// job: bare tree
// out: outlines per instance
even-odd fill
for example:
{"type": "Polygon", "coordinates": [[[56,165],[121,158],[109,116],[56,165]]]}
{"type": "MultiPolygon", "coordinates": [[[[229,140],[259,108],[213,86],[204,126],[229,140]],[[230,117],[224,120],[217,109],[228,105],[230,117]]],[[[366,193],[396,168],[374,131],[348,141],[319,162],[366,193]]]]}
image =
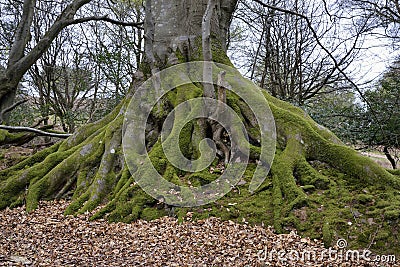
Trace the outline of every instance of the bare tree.
{"type": "Polygon", "coordinates": [[[84,16],[76,18],[77,12],[84,6],[91,2],[91,0],[74,0],[67,3],[60,1],[56,1],[52,2],[52,8],[48,14],[53,18],[48,25],[44,33],[40,33],[40,38],[34,43],[31,42],[32,32],[32,26],[35,10],[38,10],[37,5],[37,1],[33,0],[24,0],[22,7],[22,13],[18,18],[18,26],[14,35],[12,44],[9,50],[6,69],[0,73],[0,111],[11,105],[14,101],[18,85],[25,74],[29,69],[47,50],[51,45],[54,40],[62,30],[71,25],[91,21],[104,21],[117,24],[134,26],[138,26],[142,23],[121,22],[104,15],[84,16]]]}
{"type": "MultiPolygon", "coordinates": [[[[54,115],[56,120],[59,119],[64,131],[73,132],[76,126],[88,121],[92,121],[99,118],[114,108],[127,92],[134,73],[140,64],[141,56],[141,28],[112,23],[99,23],[94,21],[82,24],[78,27],[71,27],[66,29],[55,39],[50,47],[34,65],[27,77],[34,89],[34,95],[38,95],[37,104],[45,125],[47,125],[49,115],[54,115]]],[[[81,15],[88,16],[105,13],[109,14],[108,18],[118,21],[141,21],[140,5],[127,3],[113,4],[112,3],[90,3],[81,15]]],[[[46,29],[51,22],[47,14],[54,6],[43,1],[37,6],[42,11],[35,14],[33,25],[33,37],[36,41],[40,40],[42,29],[46,29]]]]}
{"type": "Polygon", "coordinates": [[[300,105],[319,94],[339,89],[339,85],[345,79],[341,72],[346,71],[357,56],[363,39],[362,35],[365,30],[364,26],[354,33],[343,34],[343,21],[332,15],[323,2],[315,1],[282,1],[272,0],[263,2],[255,1],[243,1],[240,12],[236,17],[253,32],[247,41],[254,44],[252,51],[247,48],[244,52],[249,59],[246,67],[250,78],[279,98],[292,101],[300,105]],[[247,17],[242,15],[247,12],[247,17]],[[333,56],[337,64],[332,60],[333,56]],[[338,32],[342,32],[339,37],[338,32]]]}
{"type": "Polygon", "coordinates": [[[373,29],[377,27],[383,27],[387,29],[386,33],[388,37],[395,38],[399,38],[399,28],[398,24],[400,23],[400,2],[397,0],[386,0],[388,1],[380,0],[353,0],[349,1],[342,1],[341,4],[344,7],[352,10],[354,14],[355,14],[362,19],[369,21],[370,29],[373,29]]]}
{"type": "Polygon", "coordinates": [[[61,13],[40,40],[30,51],[26,51],[31,40],[31,28],[35,11],[36,1],[34,0],[25,0],[23,4],[22,13],[14,38],[13,43],[10,49],[7,66],[6,70],[0,73],[0,109],[3,110],[12,104],[14,100],[18,85],[24,75],[29,69],[41,56],[50,46],[52,42],[64,28],[76,22],[74,19],[76,13],[81,7],[90,2],[90,0],[76,0],[70,3],[61,13]]]}

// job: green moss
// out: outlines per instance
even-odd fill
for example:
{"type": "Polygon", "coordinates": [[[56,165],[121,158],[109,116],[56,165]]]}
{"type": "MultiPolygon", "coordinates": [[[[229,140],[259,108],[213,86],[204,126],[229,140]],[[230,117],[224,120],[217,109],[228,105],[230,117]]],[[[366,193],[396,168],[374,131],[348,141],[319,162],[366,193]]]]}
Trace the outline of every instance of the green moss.
{"type": "Polygon", "coordinates": [[[177,87],[177,91],[175,101],[173,102],[174,106],[175,107],[184,102],[194,98],[201,97],[203,94],[203,90],[199,87],[192,83],[177,87]]]}
{"type": "Polygon", "coordinates": [[[188,179],[194,187],[195,186],[201,186],[209,183],[216,180],[220,175],[219,174],[211,173],[210,173],[208,169],[206,169],[201,172],[194,173],[189,175],[188,179]]]}
{"type": "Polygon", "coordinates": [[[167,212],[163,209],[151,208],[146,208],[141,212],[141,216],[140,217],[145,220],[154,220],[162,217],[167,216],[167,212]]]}
{"type": "Polygon", "coordinates": [[[116,198],[115,209],[111,213],[106,216],[110,222],[114,222],[121,221],[129,223],[140,218],[143,210],[149,205],[152,206],[157,202],[152,198],[140,190],[136,190],[130,187],[130,188],[126,189],[123,194],[116,198]],[[129,199],[129,201],[126,200],[129,199]]]}
{"type": "Polygon", "coordinates": [[[27,134],[22,133],[18,133],[14,134],[9,132],[5,130],[0,130],[0,145],[8,144],[12,144],[16,142],[25,136],[27,134]]]}
{"type": "Polygon", "coordinates": [[[149,152],[149,157],[151,161],[154,168],[161,174],[163,174],[166,168],[167,164],[166,156],[165,155],[162,147],[160,139],[153,147],[150,153],[149,152]]]}
{"type": "Polygon", "coordinates": [[[81,195],[70,204],[67,208],[65,212],[66,215],[71,215],[75,214],[80,210],[83,205],[90,197],[90,193],[87,191],[81,195]]]}
{"type": "Polygon", "coordinates": [[[193,124],[191,123],[189,123],[185,125],[179,135],[179,148],[184,156],[189,159],[190,159],[193,153],[192,135],[193,129],[193,124]]]}
{"type": "Polygon", "coordinates": [[[367,194],[359,194],[357,197],[358,201],[362,204],[366,204],[371,203],[374,199],[375,197],[373,195],[367,194]]]}
{"type": "MultiPolygon", "coordinates": [[[[264,92],[276,120],[278,139],[277,151],[271,172],[257,191],[252,194],[247,190],[256,166],[255,159],[250,163],[239,185],[235,186],[232,191],[215,203],[195,208],[175,208],[176,215],[182,222],[188,212],[193,212],[193,219],[201,219],[214,216],[227,220],[257,224],[274,225],[277,232],[283,233],[295,228],[303,236],[323,239],[326,246],[330,246],[340,237],[349,237],[349,246],[357,248],[369,246],[375,233],[376,237],[371,249],[377,251],[388,250],[388,254],[399,253],[400,243],[398,235],[389,233],[398,233],[400,202],[398,172],[384,170],[372,162],[358,155],[354,150],[344,147],[331,132],[319,126],[300,109],[274,98],[264,92]]],[[[106,218],[112,222],[120,221],[130,222],[141,218],[151,220],[173,212],[149,196],[138,186],[126,167],[119,166],[120,148],[116,149],[115,157],[104,153],[110,150],[110,143],[119,141],[118,133],[123,120],[118,116],[125,102],[109,116],[98,124],[93,124],[83,128],[69,140],[27,159],[16,166],[0,173],[0,207],[20,205],[27,199],[29,209],[34,208],[39,199],[52,198],[65,184],[76,179],[72,204],[67,209],[67,214],[75,214],[94,207],[101,203],[109,201],[105,207],[91,219],[106,218]],[[102,182],[106,191],[94,185],[98,182],[102,182]],[[30,188],[25,199],[25,188],[30,188]]],[[[205,185],[218,178],[221,172],[216,167],[220,162],[213,161],[214,173],[207,169],[197,173],[185,173],[172,166],[165,156],[159,139],[148,153],[155,169],[166,179],[180,186],[189,182],[193,186],[205,185]]],[[[199,156],[198,144],[207,134],[196,122],[189,122],[180,134],[179,145],[185,157],[195,159],[199,156]]],[[[202,95],[201,85],[189,84],[172,91],[165,98],[165,110],[162,117],[179,104],[202,95]]],[[[227,91],[227,103],[239,116],[255,140],[259,136],[259,130],[254,124],[252,114],[237,95],[227,91]]],[[[213,55],[215,60],[227,64],[228,60],[221,52],[218,44],[213,44],[213,55]]],[[[257,159],[261,149],[253,144],[250,148],[252,158],[257,159]]],[[[138,176],[145,180],[150,171],[138,168],[138,176]]],[[[201,51],[197,55],[201,60],[201,51]]]]}
{"type": "Polygon", "coordinates": [[[114,188],[113,190],[112,199],[121,191],[121,189],[129,183],[130,185],[131,179],[131,174],[127,166],[124,166],[123,170],[121,171],[121,175],[120,179],[119,179],[117,184],[114,188]]]}
{"type": "MultiPolygon", "coordinates": [[[[211,39],[211,43],[212,57],[214,62],[223,64],[229,66],[234,67],[232,63],[226,53],[222,48],[222,44],[217,40],[219,39],[212,36],[211,39]]],[[[195,39],[194,51],[192,54],[192,61],[202,61],[204,60],[202,48],[202,39],[203,38],[199,37],[195,39]]]]}
{"type": "Polygon", "coordinates": [[[387,170],[388,172],[392,174],[400,177],[400,169],[393,170],[391,169],[392,170],[387,170]]]}
{"type": "Polygon", "coordinates": [[[323,190],[328,189],[330,182],[329,178],[323,175],[317,171],[303,158],[302,158],[297,162],[295,170],[295,175],[297,174],[299,177],[299,181],[301,185],[311,185],[318,189],[322,189],[323,190]]]}
{"type": "Polygon", "coordinates": [[[388,240],[388,239],[390,235],[390,233],[388,232],[379,232],[375,237],[376,240],[384,240],[384,241],[388,240]]]}
{"type": "Polygon", "coordinates": [[[384,213],[385,218],[389,220],[399,220],[400,218],[400,210],[396,209],[398,210],[386,210],[384,213]]]}
{"type": "MultiPolygon", "coordinates": [[[[63,152],[55,152],[46,157],[45,160],[31,167],[24,170],[13,172],[11,176],[0,184],[1,188],[0,199],[0,209],[7,207],[9,205],[18,199],[21,194],[25,193],[25,190],[32,185],[40,181],[42,177],[44,177],[54,168],[62,161],[74,152],[74,150],[63,152]]],[[[37,201],[30,203],[32,201],[37,197],[38,197],[37,193],[44,192],[40,189],[43,187],[39,186],[32,191],[31,197],[28,189],[27,206],[33,208],[37,206],[37,201]]]]}
{"type": "Polygon", "coordinates": [[[49,155],[57,151],[60,146],[60,142],[48,148],[40,151],[31,156],[14,166],[10,168],[0,171],[0,181],[9,178],[14,173],[27,168],[31,167],[36,164],[42,162],[49,155]]]}
{"type": "Polygon", "coordinates": [[[314,192],[316,189],[317,188],[313,185],[304,185],[306,186],[302,186],[302,189],[306,192],[314,192]]]}
{"type": "Polygon", "coordinates": [[[166,180],[173,183],[177,185],[183,185],[183,184],[179,177],[177,173],[178,170],[173,166],[169,164],[168,164],[165,172],[163,176],[166,180]]]}
{"type": "Polygon", "coordinates": [[[29,189],[26,200],[26,209],[28,212],[32,211],[38,207],[38,202],[42,195],[49,186],[49,185],[46,180],[41,179],[29,188],[29,189]]]}
{"type": "Polygon", "coordinates": [[[330,222],[328,221],[323,224],[322,230],[322,234],[325,247],[328,247],[332,245],[333,239],[333,232],[330,225],[330,222]]]}

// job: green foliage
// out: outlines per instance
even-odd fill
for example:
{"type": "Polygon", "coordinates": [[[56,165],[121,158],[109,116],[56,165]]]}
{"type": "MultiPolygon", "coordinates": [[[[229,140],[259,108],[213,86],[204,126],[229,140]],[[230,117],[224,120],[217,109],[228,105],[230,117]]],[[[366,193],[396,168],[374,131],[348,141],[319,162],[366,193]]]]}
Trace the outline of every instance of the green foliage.
{"type": "Polygon", "coordinates": [[[372,145],[379,145],[389,147],[400,148],[400,83],[399,70],[400,62],[396,62],[384,75],[376,89],[367,91],[365,95],[370,105],[365,112],[362,127],[366,134],[366,136],[362,136],[366,143],[372,145]]]}
{"type": "MultiPolygon", "coordinates": [[[[326,126],[334,132],[343,140],[355,144],[360,142],[372,146],[384,146],[400,148],[400,83],[399,70],[395,66],[389,69],[377,85],[365,92],[364,97],[368,103],[358,103],[353,92],[336,92],[318,97],[307,102],[305,108],[308,113],[319,123],[326,126]]],[[[395,64],[397,66],[400,62],[395,64]]]]}
{"type": "Polygon", "coordinates": [[[39,116],[40,118],[40,110],[29,102],[26,103],[19,106],[10,113],[10,116],[9,121],[10,125],[22,126],[33,125],[35,121],[39,116]]]}
{"type": "Polygon", "coordinates": [[[341,140],[347,143],[356,144],[360,139],[359,137],[362,131],[360,131],[360,120],[362,119],[363,107],[359,104],[356,103],[356,97],[354,93],[350,91],[337,91],[327,94],[322,94],[315,98],[309,99],[305,104],[304,108],[309,115],[317,122],[333,131],[341,140]]]}
{"type": "Polygon", "coordinates": [[[319,123],[329,128],[344,141],[356,145],[362,144],[374,148],[383,148],[386,156],[392,163],[393,169],[399,160],[397,155],[394,152],[400,148],[400,81],[399,72],[400,61],[396,61],[386,72],[378,83],[363,94],[363,103],[358,100],[352,92],[337,92],[322,95],[307,102],[305,108],[308,113],[319,123]]]}

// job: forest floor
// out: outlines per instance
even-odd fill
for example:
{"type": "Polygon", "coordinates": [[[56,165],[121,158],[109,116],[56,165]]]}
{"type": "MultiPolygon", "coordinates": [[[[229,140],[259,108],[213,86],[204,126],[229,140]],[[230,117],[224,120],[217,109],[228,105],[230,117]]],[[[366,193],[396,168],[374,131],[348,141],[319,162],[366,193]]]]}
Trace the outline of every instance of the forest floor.
{"type": "Polygon", "coordinates": [[[282,235],[275,235],[271,227],[251,226],[246,223],[239,224],[229,221],[224,222],[216,218],[193,222],[189,213],[183,222],[179,222],[175,219],[165,217],[151,222],[139,221],[130,224],[116,223],[110,224],[103,220],[89,221],[90,213],[77,216],[64,216],[63,212],[69,203],[65,201],[41,202],[38,210],[28,214],[23,208],[7,209],[0,212],[0,266],[333,266],[400,266],[399,262],[390,264],[367,262],[348,259],[340,256],[347,254],[337,248],[326,249],[320,241],[301,237],[294,233],[282,235]]]}

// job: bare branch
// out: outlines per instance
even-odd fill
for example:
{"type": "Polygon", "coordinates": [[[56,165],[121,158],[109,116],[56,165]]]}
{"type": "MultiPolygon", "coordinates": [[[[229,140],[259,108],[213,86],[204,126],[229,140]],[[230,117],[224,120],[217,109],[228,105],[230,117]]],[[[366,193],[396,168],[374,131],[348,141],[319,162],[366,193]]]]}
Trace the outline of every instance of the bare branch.
{"type": "MultiPolygon", "coordinates": [[[[23,76],[29,69],[47,50],[51,45],[53,41],[64,28],[74,23],[74,17],[77,11],[83,6],[89,3],[92,0],[75,0],[66,7],[58,17],[54,23],[44,35],[43,37],[29,53],[25,55],[18,53],[15,54],[14,58],[10,58],[10,64],[7,69],[5,73],[6,77],[2,79],[3,84],[10,83],[11,85],[0,89],[0,98],[9,92],[15,90],[17,85],[23,76]]],[[[25,49],[26,45],[22,47],[25,49]]]]}
{"type": "MultiPolygon", "coordinates": [[[[305,20],[317,43],[320,48],[327,54],[334,64],[335,67],[346,80],[352,85],[366,105],[369,107],[375,120],[379,121],[378,117],[375,111],[369,101],[364,94],[357,84],[346,74],[343,68],[341,68],[341,62],[338,61],[328,49],[324,46],[319,38],[317,33],[313,27],[311,22],[309,18],[303,14],[293,11],[281,8],[267,4],[263,3],[262,0],[251,0],[258,3],[264,7],[274,10],[299,17],[305,20]]],[[[354,47],[355,47],[357,40],[360,36],[358,35],[354,43],[354,47]]],[[[382,126],[380,130],[381,130],[384,137],[385,135],[382,126]]],[[[363,27],[367,26],[366,25],[367,21],[365,21],[363,27]]]]}
{"type": "Polygon", "coordinates": [[[15,64],[19,59],[23,57],[25,48],[30,40],[30,29],[33,19],[34,12],[34,8],[36,4],[36,0],[24,0],[23,4],[22,17],[18,25],[14,39],[15,39],[10,51],[9,58],[8,66],[15,64]]]}
{"type": "Polygon", "coordinates": [[[104,16],[95,16],[82,18],[76,19],[70,23],[73,24],[77,24],[92,21],[102,21],[111,23],[117,25],[129,27],[135,27],[142,30],[145,28],[141,27],[144,23],[142,22],[127,22],[115,20],[110,18],[106,15],[104,16]]]}

